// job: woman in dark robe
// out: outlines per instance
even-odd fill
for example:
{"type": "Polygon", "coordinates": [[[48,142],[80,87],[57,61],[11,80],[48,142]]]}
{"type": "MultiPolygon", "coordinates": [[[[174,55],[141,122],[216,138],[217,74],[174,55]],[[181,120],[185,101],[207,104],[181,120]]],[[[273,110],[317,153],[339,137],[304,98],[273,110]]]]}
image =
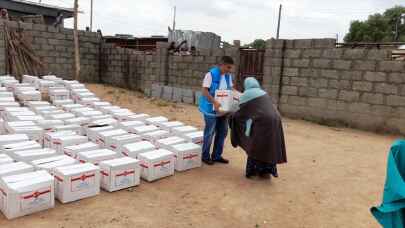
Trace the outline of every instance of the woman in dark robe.
{"type": "Polygon", "coordinates": [[[231,137],[232,146],[236,147],[239,146],[245,150],[248,156],[246,167],[246,178],[259,175],[260,177],[269,179],[271,176],[278,177],[277,168],[277,164],[286,163],[287,161],[283,129],[280,114],[274,106],[271,98],[266,92],[261,89],[259,83],[255,78],[250,77],[245,79],[244,84],[245,91],[240,98],[239,110],[232,115],[230,119],[231,137]]]}

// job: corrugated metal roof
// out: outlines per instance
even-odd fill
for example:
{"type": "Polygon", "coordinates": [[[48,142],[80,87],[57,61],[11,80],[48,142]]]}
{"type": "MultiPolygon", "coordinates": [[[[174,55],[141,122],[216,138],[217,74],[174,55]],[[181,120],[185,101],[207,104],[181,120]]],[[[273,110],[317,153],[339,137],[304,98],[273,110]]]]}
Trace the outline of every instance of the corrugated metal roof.
{"type": "Polygon", "coordinates": [[[74,12],[73,8],[69,8],[57,6],[48,4],[35,2],[24,0],[10,0],[10,1],[19,3],[23,3],[24,4],[37,6],[46,8],[59,10],[63,11],[67,11],[72,13],[74,12]]]}

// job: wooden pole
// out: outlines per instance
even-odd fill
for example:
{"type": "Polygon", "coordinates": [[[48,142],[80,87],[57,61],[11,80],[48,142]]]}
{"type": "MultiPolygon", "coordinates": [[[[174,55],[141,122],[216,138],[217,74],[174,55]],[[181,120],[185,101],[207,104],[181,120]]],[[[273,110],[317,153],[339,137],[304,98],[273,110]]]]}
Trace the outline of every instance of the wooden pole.
{"type": "Polygon", "coordinates": [[[74,79],[79,81],[80,73],[80,59],[79,46],[78,27],[78,0],[74,0],[74,29],[73,33],[74,37],[75,58],[75,75],[74,79]]]}
{"type": "Polygon", "coordinates": [[[279,9],[278,19],[277,32],[276,39],[279,39],[280,29],[281,16],[282,12],[282,4],[280,4],[279,9]]]}

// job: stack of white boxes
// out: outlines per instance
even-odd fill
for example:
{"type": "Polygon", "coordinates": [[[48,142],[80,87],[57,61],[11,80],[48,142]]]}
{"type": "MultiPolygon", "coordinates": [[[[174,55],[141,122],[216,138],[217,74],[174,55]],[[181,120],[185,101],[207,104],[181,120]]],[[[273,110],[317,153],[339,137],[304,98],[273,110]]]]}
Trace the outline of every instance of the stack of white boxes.
{"type": "Polygon", "coordinates": [[[100,187],[106,191],[111,192],[140,185],[140,177],[150,182],[173,175],[175,170],[184,171],[201,166],[201,146],[196,145],[202,143],[203,133],[196,128],[177,121],[171,121],[163,116],[152,117],[144,113],[135,113],[128,109],[113,105],[109,102],[102,101],[79,82],[64,80],[53,75],[39,77],[24,75],[22,84],[10,76],[0,76],[0,135],[0,145],[0,210],[10,219],[40,211],[54,207],[54,197],[63,203],[70,202],[97,195],[100,191],[100,187]],[[43,97],[53,102],[42,101],[43,97]],[[14,96],[21,102],[16,102],[14,96]]]}

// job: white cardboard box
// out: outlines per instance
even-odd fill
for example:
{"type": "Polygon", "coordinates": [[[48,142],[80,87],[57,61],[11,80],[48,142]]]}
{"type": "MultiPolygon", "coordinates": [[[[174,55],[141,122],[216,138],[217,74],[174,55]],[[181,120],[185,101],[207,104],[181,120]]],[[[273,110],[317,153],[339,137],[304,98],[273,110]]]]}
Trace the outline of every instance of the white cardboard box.
{"type": "Polygon", "coordinates": [[[100,107],[107,106],[111,106],[111,103],[110,102],[100,101],[96,101],[98,102],[93,102],[90,106],[96,109],[99,109],[100,107]]]}
{"type": "Polygon", "coordinates": [[[30,115],[28,116],[16,116],[15,120],[20,121],[35,121],[41,120],[45,119],[41,116],[37,115],[30,115]]]}
{"type": "Polygon", "coordinates": [[[0,145],[11,144],[11,143],[15,143],[23,141],[28,141],[29,139],[27,135],[25,134],[10,134],[8,135],[0,135],[0,145]]]}
{"type": "Polygon", "coordinates": [[[101,175],[101,188],[107,191],[111,192],[116,191],[127,188],[136,186],[140,184],[140,174],[141,169],[139,165],[139,160],[128,157],[124,157],[111,160],[107,160],[100,163],[101,175]]]}
{"type": "Polygon", "coordinates": [[[62,105],[63,110],[70,112],[72,109],[82,108],[86,107],[80,104],[64,104],[66,105],[62,105]]]}
{"type": "Polygon", "coordinates": [[[201,167],[202,152],[202,148],[198,145],[193,143],[187,143],[183,144],[179,144],[171,146],[172,150],[175,154],[175,170],[178,171],[183,171],[199,167],[201,167]]]}
{"type": "Polygon", "coordinates": [[[111,150],[107,149],[97,149],[99,150],[87,151],[83,152],[79,152],[77,155],[77,159],[82,163],[88,162],[94,164],[94,165],[98,165],[101,161],[114,159],[117,158],[118,158],[118,154],[115,152],[111,150]]]}
{"type": "Polygon", "coordinates": [[[63,120],[71,119],[77,117],[74,114],[70,113],[65,113],[61,114],[57,114],[51,115],[49,117],[50,119],[63,120]]]}
{"type": "Polygon", "coordinates": [[[157,123],[156,125],[160,127],[161,129],[171,131],[172,128],[184,126],[185,124],[179,121],[171,121],[169,122],[165,122],[157,123]]]}
{"type": "Polygon", "coordinates": [[[58,155],[58,153],[54,150],[49,148],[46,148],[42,149],[38,149],[22,151],[18,151],[8,154],[16,160],[19,161],[27,162],[28,163],[34,160],[37,160],[53,156],[58,155]]]}
{"type": "Polygon", "coordinates": [[[100,111],[94,110],[96,111],[88,111],[79,113],[78,116],[87,117],[95,116],[99,115],[103,115],[104,114],[100,111]]]}
{"type": "Polygon", "coordinates": [[[38,126],[30,126],[26,127],[14,127],[10,129],[10,133],[15,134],[26,134],[29,138],[30,140],[34,140],[38,142],[41,142],[44,131],[44,129],[38,126]]]}
{"type": "Polygon", "coordinates": [[[13,163],[9,163],[1,165],[0,166],[0,177],[1,177],[20,174],[34,171],[34,167],[31,165],[24,162],[17,162],[13,163]]]}
{"type": "Polygon", "coordinates": [[[139,121],[143,121],[148,118],[150,117],[150,115],[142,113],[141,114],[137,114],[133,115],[127,117],[128,121],[135,120],[139,121]]]}
{"type": "Polygon", "coordinates": [[[55,193],[56,197],[60,202],[65,203],[71,202],[90,197],[98,195],[100,191],[100,171],[99,167],[89,163],[83,164],[78,164],[67,166],[59,167],[54,170],[55,177],[56,181],[55,193]]]}
{"type": "Polygon", "coordinates": [[[0,146],[0,151],[6,154],[9,154],[16,151],[30,150],[35,149],[40,149],[43,147],[36,141],[32,141],[25,141],[16,143],[8,144],[7,144],[0,146]]]}
{"type": "Polygon", "coordinates": [[[51,142],[54,137],[64,136],[71,135],[75,135],[77,134],[73,131],[60,131],[58,132],[48,132],[44,133],[44,147],[52,148],[51,147],[51,142]]]}
{"type": "Polygon", "coordinates": [[[192,132],[184,134],[184,138],[188,140],[190,142],[197,144],[202,145],[203,143],[204,132],[202,131],[195,131],[197,132],[192,132]]]}
{"type": "Polygon", "coordinates": [[[45,170],[49,172],[49,173],[53,175],[54,174],[54,170],[55,168],[65,166],[77,164],[79,163],[78,161],[68,156],[64,155],[58,155],[60,156],[55,156],[47,158],[36,160],[31,161],[31,163],[35,168],[37,170],[45,170]]]}
{"type": "Polygon", "coordinates": [[[55,106],[62,107],[63,105],[74,104],[74,101],[70,99],[65,99],[67,100],[53,100],[52,102],[55,106]]]}
{"type": "Polygon", "coordinates": [[[228,112],[232,111],[233,103],[233,99],[232,90],[216,90],[215,93],[215,100],[219,102],[221,104],[220,109],[220,111],[224,112],[228,112]]]}
{"type": "Polygon", "coordinates": [[[9,163],[13,163],[14,161],[11,157],[5,154],[0,154],[0,165],[8,164],[9,163]]]}
{"type": "Polygon", "coordinates": [[[141,177],[146,180],[150,182],[169,176],[174,175],[174,154],[168,150],[162,149],[157,150],[144,153],[138,154],[138,158],[140,161],[140,165],[142,168],[141,177]]]}
{"type": "Polygon", "coordinates": [[[54,178],[45,171],[38,171],[36,172],[32,172],[0,178],[0,188],[2,193],[0,197],[0,203],[4,206],[0,206],[5,216],[9,219],[15,218],[41,211],[49,209],[54,207],[54,178]]]}
{"type": "Polygon", "coordinates": [[[142,135],[142,137],[146,140],[151,141],[149,142],[155,143],[157,140],[169,137],[171,133],[169,131],[163,130],[156,130],[158,131],[149,132],[142,135]]]}
{"type": "Polygon", "coordinates": [[[85,128],[86,134],[88,137],[92,142],[96,142],[97,138],[97,135],[96,135],[98,132],[107,131],[115,129],[113,126],[100,126],[98,125],[94,126],[90,126],[90,125],[85,128]]]}
{"type": "Polygon", "coordinates": [[[113,117],[119,121],[121,122],[123,121],[127,121],[129,120],[128,116],[131,116],[135,114],[136,113],[130,112],[115,112],[111,114],[113,115],[113,117]]]}
{"type": "Polygon", "coordinates": [[[63,153],[63,148],[69,146],[77,145],[82,144],[88,142],[88,138],[86,136],[76,135],[69,135],[67,136],[61,136],[53,138],[51,142],[52,144],[52,148],[56,150],[59,153],[63,153]]]}
{"type": "Polygon", "coordinates": [[[126,144],[122,146],[122,153],[125,157],[126,156],[134,158],[137,158],[140,153],[156,150],[156,146],[151,143],[152,142],[145,141],[141,141],[139,142],[128,144],[126,144]]]}
{"type": "Polygon", "coordinates": [[[181,126],[183,127],[178,127],[172,128],[172,132],[178,136],[183,136],[188,133],[197,131],[199,130],[195,127],[191,126],[181,126]]]}
{"type": "Polygon", "coordinates": [[[171,146],[173,145],[185,143],[187,141],[184,138],[176,136],[171,136],[173,137],[170,137],[158,140],[156,143],[157,147],[160,148],[170,150],[171,146]]]}
{"type": "Polygon", "coordinates": [[[106,148],[113,150],[121,154],[122,148],[123,145],[133,143],[138,142],[142,140],[142,137],[138,135],[134,134],[129,134],[128,132],[128,134],[116,136],[111,137],[111,139],[107,140],[107,143],[106,148]]]}
{"type": "Polygon", "coordinates": [[[90,125],[108,125],[116,127],[118,126],[118,121],[116,119],[110,118],[106,118],[108,119],[103,119],[95,120],[90,123],[90,125]]]}
{"type": "Polygon", "coordinates": [[[149,124],[153,124],[155,125],[159,123],[166,122],[168,122],[168,118],[167,118],[163,116],[159,116],[157,117],[153,117],[145,119],[145,122],[149,124]]]}
{"type": "Polygon", "coordinates": [[[100,146],[97,144],[93,142],[89,142],[81,144],[78,145],[68,146],[63,149],[65,155],[69,156],[73,158],[77,158],[77,153],[82,152],[95,150],[100,149],[100,146]]]}
{"type": "Polygon", "coordinates": [[[102,146],[103,147],[105,147],[110,144],[109,139],[110,141],[112,137],[117,136],[128,134],[128,132],[124,130],[120,129],[113,129],[115,130],[105,131],[104,131],[96,133],[97,137],[96,142],[102,146]]]}
{"type": "Polygon", "coordinates": [[[127,131],[132,127],[144,126],[145,124],[144,122],[140,121],[125,121],[121,122],[121,120],[118,124],[118,128],[119,127],[123,129],[126,129],[127,131]]]}
{"type": "Polygon", "coordinates": [[[30,107],[30,108],[42,106],[50,106],[50,103],[46,101],[28,101],[26,104],[26,106],[30,107]]]}
{"type": "Polygon", "coordinates": [[[65,123],[61,120],[39,120],[35,122],[37,123],[37,125],[41,127],[46,131],[52,130],[52,128],[59,125],[63,125],[65,123]]]}
{"type": "Polygon", "coordinates": [[[82,132],[82,127],[80,125],[76,124],[70,124],[68,125],[59,125],[52,128],[52,131],[56,132],[61,131],[73,131],[77,134],[81,134],[82,132]]]}
{"type": "Polygon", "coordinates": [[[137,134],[141,135],[146,134],[146,133],[155,131],[160,130],[157,126],[153,125],[145,125],[143,126],[139,126],[131,127],[127,130],[131,133],[137,134]]]}

